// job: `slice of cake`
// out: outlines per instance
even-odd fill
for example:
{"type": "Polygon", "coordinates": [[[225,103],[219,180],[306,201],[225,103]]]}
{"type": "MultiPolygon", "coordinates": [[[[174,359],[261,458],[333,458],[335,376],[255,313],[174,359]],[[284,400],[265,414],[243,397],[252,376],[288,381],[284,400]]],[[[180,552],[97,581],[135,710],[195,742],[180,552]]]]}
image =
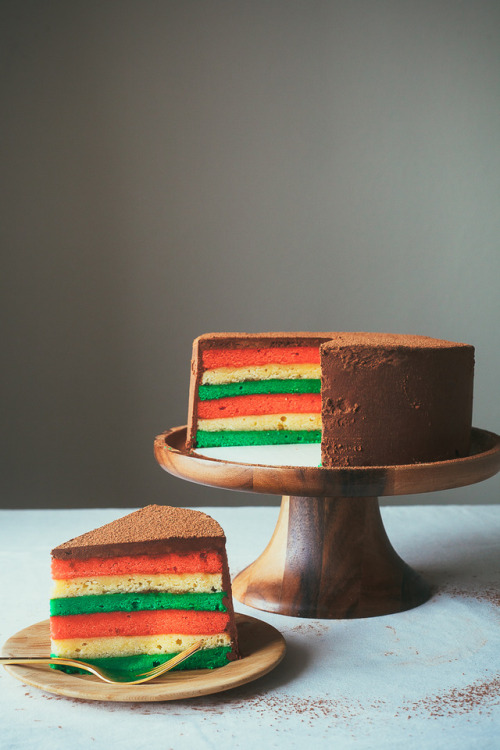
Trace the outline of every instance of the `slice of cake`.
{"type": "Polygon", "coordinates": [[[49,605],[52,655],[78,659],[98,665],[120,669],[131,674],[145,671],[168,660],[201,639],[204,647],[179,665],[178,669],[196,669],[220,667],[239,657],[224,532],[216,521],[202,512],[166,506],[151,505],[52,549],[53,595],[49,605]]]}
{"type": "Polygon", "coordinates": [[[241,445],[258,445],[321,442],[321,397],[320,344],[329,338],[328,334],[308,333],[226,334],[205,334],[194,341],[193,350],[187,446],[193,448],[241,445]]]}
{"type": "Polygon", "coordinates": [[[289,443],[321,443],[322,466],[327,467],[389,465],[444,460],[469,455],[472,411],[474,352],[473,346],[420,336],[374,333],[215,333],[203,335],[194,340],[186,447],[191,450],[211,447],[269,445],[289,443]]]}

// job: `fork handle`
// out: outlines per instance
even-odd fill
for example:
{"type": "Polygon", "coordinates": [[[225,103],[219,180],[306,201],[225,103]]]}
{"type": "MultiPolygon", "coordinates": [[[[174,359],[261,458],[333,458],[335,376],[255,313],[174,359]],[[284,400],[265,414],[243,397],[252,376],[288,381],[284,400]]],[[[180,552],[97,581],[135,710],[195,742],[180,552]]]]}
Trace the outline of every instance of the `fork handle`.
{"type": "Polygon", "coordinates": [[[49,657],[0,657],[0,664],[10,664],[33,663],[44,663],[53,661],[53,658],[49,657]]]}
{"type": "Polygon", "coordinates": [[[0,665],[11,665],[34,664],[57,664],[73,666],[76,662],[74,660],[57,657],[24,657],[20,656],[18,657],[0,657],[0,665]]]}

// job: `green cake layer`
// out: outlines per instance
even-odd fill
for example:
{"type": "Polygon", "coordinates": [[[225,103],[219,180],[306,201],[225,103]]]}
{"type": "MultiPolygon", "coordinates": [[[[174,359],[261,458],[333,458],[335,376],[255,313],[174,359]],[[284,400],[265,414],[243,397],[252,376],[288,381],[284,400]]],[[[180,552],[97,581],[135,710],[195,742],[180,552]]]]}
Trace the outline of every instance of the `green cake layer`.
{"type": "MultiPolygon", "coordinates": [[[[143,654],[131,656],[88,659],[82,660],[89,664],[99,667],[120,670],[125,674],[129,673],[133,676],[147,671],[167,661],[176,656],[178,652],[170,654],[154,655],[143,654]]],[[[203,649],[193,654],[184,662],[174,667],[172,671],[187,669],[211,669],[227,665],[227,654],[231,652],[231,647],[225,646],[208,649],[203,649]]],[[[78,673],[83,674],[88,674],[86,671],[71,667],[59,666],[51,667],[72,674],[78,673]]]]}
{"type": "Polygon", "coordinates": [[[61,616],[104,612],[171,609],[217,611],[224,612],[228,610],[222,602],[226,592],[204,593],[186,593],[182,594],[163,592],[147,592],[143,593],[120,593],[56,598],[50,600],[50,616],[61,616]]]}
{"type": "Polygon", "coordinates": [[[244,431],[232,431],[228,430],[211,432],[198,429],[196,437],[197,447],[201,448],[229,446],[271,445],[301,443],[321,443],[321,430],[266,430],[244,431]]]}
{"type": "Polygon", "coordinates": [[[238,383],[216,384],[199,385],[198,395],[200,400],[210,400],[244,395],[285,393],[289,394],[302,393],[320,393],[321,389],[321,382],[319,378],[317,379],[293,379],[283,380],[277,379],[254,381],[246,381],[238,383]]]}

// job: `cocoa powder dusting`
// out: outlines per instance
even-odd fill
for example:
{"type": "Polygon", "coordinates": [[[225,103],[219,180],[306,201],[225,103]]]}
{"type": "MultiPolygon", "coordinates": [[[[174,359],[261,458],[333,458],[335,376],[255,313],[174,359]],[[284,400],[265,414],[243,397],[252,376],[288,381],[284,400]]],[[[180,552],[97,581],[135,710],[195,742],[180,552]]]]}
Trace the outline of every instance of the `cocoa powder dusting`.
{"type": "Polygon", "coordinates": [[[150,505],[112,522],[68,541],[52,550],[52,554],[57,557],[59,551],[68,550],[75,547],[92,547],[102,545],[129,544],[175,538],[179,539],[213,537],[224,537],[224,532],[218,523],[207,514],[189,509],[168,506],[150,505]]]}
{"type": "MultiPolygon", "coordinates": [[[[467,714],[476,710],[483,715],[490,712],[494,705],[497,705],[500,697],[500,676],[496,676],[488,680],[477,681],[463,688],[455,688],[438,695],[429,696],[412,703],[408,702],[401,707],[401,711],[407,713],[408,717],[425,714],[430,718],[448,717],[467,714]]],[[[399,712],[394,716],[401,716],[399,712]]]]}
{"type": "Polygon", "coordinates": [[[321,636],[329,633],[329,626],[319,621],[313,621],[315,622],[300,623],[289,628],[290,631],[294,633],[299,633],[305,635],[321,636]]]}
{"type": "MultiPolygon", "coordinates": [[[[365,709],[358,700],[353,701],[343,697],[336,699],[308,696],[300,698],[289,694],[274,695],[265,693],[253,694],[246,690],[238,689],[233,691],[233,696],[219,694],[218,696],[197,698],[187,701],[178,701],[177,708],[187,707],[194,712],[217,716],[225,716],[229,709],[251,712],[256,720],[292,720],[296,721],[298,716],[300,721],[312,727],[319,720],[329,719],[333,723],[343,720],[348,721],[363,714],[365,709]]],[[[151,706],[146,709],[143,704],[129,704],[129,708],[140,713],[165,713],[165,708],[160,705],[151,706]]],[[[376,701],[371,708],[375,709],[384,702],[376,701]]]]}
{"type": "Polygon", "coordinates": [[[451,588],[442,593],[453,598],[466,598],[473,599],[479,602],[486,602],[496,606],[500,606],[500,590],[491,587],[475,591],[465,590],[467,589],[451,588]]]}
{"type": "MultiPolygon", "coordinates": [[[[312,728],[318,720],[328,720],[332,726],[341,722],[349,722],[377,711],[387,712],[389,705],[384,699],[373,699],[367,703],[345,696],[331,697],[307,696],[299,697],[289,694],[274,695],[268,692],[255,692],[255,688],[244,686],[227,693],[178,701],[174,704],[150,703],[104,704],[109,713],[119,712],[123,709],[145,715],[165,714],[181,716],[186,708],[193,712],[216,716],[224,716],[229,709],[251,712],[257,720],[276,721],[299,720],[312,728]]],[[[478,680],[464,687],[453,688],[442,693],[429,695],[413,701],[406,701],[394,710],[394,718],[436,719],[463,716],[474,712],[484,717],[489,715],[500,699],[500,674],[487,679],[478,680]]],[[[41,695],[47,700],[63,700],[76,705],[86,702],[79,699],[56,696],[41,695]]],[[[25,693],[26,697],[33,698],[33,694],[25,693]]]]}

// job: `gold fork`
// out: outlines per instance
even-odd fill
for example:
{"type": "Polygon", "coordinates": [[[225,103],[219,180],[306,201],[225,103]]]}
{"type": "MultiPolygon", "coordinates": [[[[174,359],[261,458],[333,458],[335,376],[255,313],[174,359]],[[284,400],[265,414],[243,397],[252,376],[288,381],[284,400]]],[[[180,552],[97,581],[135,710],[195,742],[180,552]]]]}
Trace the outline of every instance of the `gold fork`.
{"type": "Polygon", "coordinates": [[[146,672],[137,674],[135,678],[131,679],[118,670],[104,669],[78,660],[59,657],[0,657],[0,664],[7,665],[45,664],[52,665],[70,666],[90,672],[105,682],[113,684],[135,685],[149,681],[169,671],[184,661],[197,651],[201,649],[203,645],[203,641],[198,641],[171,659],[160,665],[146,672]]]}

